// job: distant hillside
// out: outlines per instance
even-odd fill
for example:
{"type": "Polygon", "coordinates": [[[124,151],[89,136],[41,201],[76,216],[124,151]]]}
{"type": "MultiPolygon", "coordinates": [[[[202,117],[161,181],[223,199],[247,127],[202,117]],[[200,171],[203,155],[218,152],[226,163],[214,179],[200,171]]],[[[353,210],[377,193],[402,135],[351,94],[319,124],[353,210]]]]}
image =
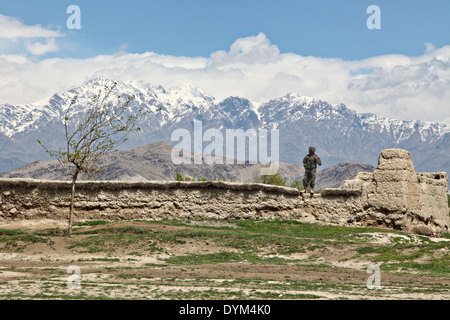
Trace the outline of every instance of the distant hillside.
{"type": "Polygon", "coordinates": [[[372,165],[356,162],[344,162],[325,169],[321,171],[318,175],[318,184],[323,188],[339,188],[343,181],[353,179],[360,172],[372,172],[376,169],[372,165]]]}
{"type": "MultiPolygon", "coordinates": [[[[94,179],[99,180],[116,181],[120,180],[137,181],[160,180],[165,181],[174,180],[178,171],[184,176],[198,178],[205,177],[209,179],[249,182],[255,181],[260,174],[260,164],[229,164],[199,165],[189,164],[177,165],[172,162],[171,158],[172,146],[164,142],[158,142],[130,150],[113,153],[104,156],[98,164],[104,168],[102,173],[94,179]]],[[[68,176],[64,174],[59,163],[55,161],[37,161],[10,172],[0,174],[4,178],[27,178],[49,180],[68,180],[68,176]]],[[[372,166],[354,162],[348,162],[318,171],[317,187],[339,187],[345,179],[352,179],[359,171],[374,171],[372,166]]],[[[293,180],[303,178],[304,170],[302,166],[294,164],[280,163],[280,173],[289,186],[293,180]]]]}

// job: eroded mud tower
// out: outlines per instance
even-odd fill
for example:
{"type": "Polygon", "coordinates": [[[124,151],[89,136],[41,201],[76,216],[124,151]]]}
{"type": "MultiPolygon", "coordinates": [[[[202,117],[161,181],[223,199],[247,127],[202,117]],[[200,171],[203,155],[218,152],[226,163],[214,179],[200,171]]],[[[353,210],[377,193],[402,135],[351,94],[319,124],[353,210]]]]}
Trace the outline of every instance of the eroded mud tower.
{"type": "Polygon", "coordinates": [[[449,232],[450,220],[447,198],[448,186],[448,178],[446,172],[426,173],[416,173],[414,167],[410,153],[401,149],[387,149],[380,152],[377,169],[372,173],[359,173],[354,180],[348,180],[344,182],[342,189],[361,191],[361,205],[365,213],[364,218],[369,225],[372,219],[374,224],[381,224],[402,230],[425,235],[432,235],[449,232]]]}

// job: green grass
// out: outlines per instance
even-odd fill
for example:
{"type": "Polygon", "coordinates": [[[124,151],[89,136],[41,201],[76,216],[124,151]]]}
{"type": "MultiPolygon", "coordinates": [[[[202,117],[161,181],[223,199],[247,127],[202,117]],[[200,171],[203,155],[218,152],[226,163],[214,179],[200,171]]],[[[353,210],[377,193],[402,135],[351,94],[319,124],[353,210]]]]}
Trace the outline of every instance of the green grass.
{"type": "Polygon", "coordinates": [[[112,262],[120,262],[120,259],[118,258],[91,258],[89,259],[78,259],[77,262],[95,261],[99,261],[112,262]]]}
{"type": "Polygon", "coordinates": [[[152,252],[164,250],[158,245],[160,242],[165,243],[172,242],[182,244],[186,241],[175,236],[162,232],[155,232],[151,227],[137,226],[124,226],[122,227],[108,227],[91,230],[78,230],[73,232],[73,235],[90,235],[86,238],[81,240],[71,240],[69,247],[71,249],[85,249],[81,252],[93,253],[98,252],[114,252],[118,248],[129,248],[136,255],[136,247],[141,248],[145,248],[145,250],[152,252]]]}
{"type": "MultiPolygon", "coordinates": [[[[128,254],[138,256],[165,251],[169,244],[181,244],[189,246],[193,242],[200,241],[204,244],[222,247],[219,252],[178,255],[168,258],[165,262],[172,265],[187,265],[211,263],[223,263],[244,261],[261,264],[283,264],[296,262],[278,257],[272,259],[271,255],[287,255],[297,253],[308,253],[311,259],[320,256],[323,250],[333,251],[335,249],[352,248],[356,255],[345,259],[367,260],[382,264],[385,270],[405,272],[411,270],[423,273],[448,277],[450,263],[449,254],[436,255],[449,247],[447,242],[432,242],[429,238],[415,235],[414,237],[397,231],[372,228],[362,228],[306,223],[293,220],[227,220],[228,226],[221,224],[216,219],[209,222],[217,222],[217,226],[204,226],[192,224],[191,221],[175,220],[164,220],[160,221],[141,221],[141,225],[115,226],[107,221],[90,221],[78,224],[79,228],[73,231],[74,239],[70,239],[68,248],[81,252],[113,254],[122,248],[128,254]],[[393,237],[390,243],[384,244],[371,243],[372,232],[403,235],[400,237],[393,237]],[[180,228],[167,228],[174,225],[180,228]],[[82,234],[83,238],[75,238],[82,234]]],[[[61,229],[47,229],[34,232],[27,232],[18,229],[14,230],[0,229],[0,251],[21,251],[26,245],[39,242],[48,243],[50,237],[65,236],[61,229]]],[[[106,258],[110,261],[118,261],[113,258],[106,258]]],[[[449,233],[443,236],[449,238],[449,233]]]]}
{"type": "Polygon", "coordinates": [[[104,225],[110,223],[110,221],[98,220],[90,220],[92,221],[88,221],[82,222],[74,223],[74,226],[91,226],[104,225]]]}
{"type": "Polygon", "coordinates": [[[271,258],[262,258],[258,256],[253,254],[243,253],[238,253],[225,251],[216,252],[205,254],[191,254],[180,256],[174,256],[164,260],[170,264],[183,265],[210,264],[220,263],[239,262],[261,263],[274,264],[285,264],[287,260],[275,257],[271,258]]]}
{"type": "Polygon", "coordinates": [[[450,277],[450,260],[448,256],[438,259],[432,259],[428,262],[418,262],[412,261],[392,262],[383,264],[383,270],[393,271],[404,272],[410,273],[411,271],[418,272],[432,276],[443,277],[450,277]]]}
{"type": "Polygon", "coordinates": [[[164,220],[160,221],[134,221],[129,225],[111,223],[106,221],[91,221],[80,224],[71,237],[67,237],[60,229],[49,229],[34,231],[0,229],[0,250],[17,252],[26,245],[38,242],[46,242],[55,237],[65,237],[74,260],[69,262],[92,266],[93,278],[84,277],[87,271],[83,271],[82,286],[85,291],[67,292],[64,279],[69,275],[47,255],[39,261],[45,268],[15,267],[11,266],[2,270],[35,274],[35,281],[20,281],[14,288],[9,281],[0,282],[3,290],[0,299],[115,299],[111,292],[115,291],[120,299],[263,299],[322,299],[327,296],[364,299],[374,297],[387,297],[392,294],[444,295],[449,293],[448,282],[450,275],[449,243],[445,241],[436,242],[427,237],[374,228],[357,228],[332,225],[326,226],[290,220],[226,220],[209,220],[207,224],[195,224],[190,220],[164,220]],[[347,254],[338,261],[353,260],[367,266],[375,262],[380,265],[383,290],[371,291],[366,288],[365,270],[350,270],[342,266],[333,265],[329,258],[339,260],[334,256],[342,251],[347,254]],[[390,235],[386,243],[372,243],[373,233],[390,235]],[[80,251],[101,254],[83,259],[75,254],[80,251]],[[254,269],[259,271],[249,276],[234,272],[235,268],[241,272],[254,269]],[[156,263],[143,263],[146,256],[161,259],[156,263]],[[301,260],[286,256],[293,253],[306,253],[301,260]],[[216,264],[230,264],[221,266],[225,274],[217,273],[216,264]],[[360,274],[364,272],[363,279],[353,276],[353,271],[360,274]],[[41,290],[35,295],[29,293],[38,286],[41,290]],[[123,258],[122,253],[133,255],[133,259],[123,258]],[[194,253],[189,251],[190,246],[197,246],[194,253]],[[416,277],[426,276],[419,284],[416,277]],[[171,255],[154,255],[160,251],[171,255]],[[387,274],[396,276],[388,281],[387,274]],[[198,290],[186,290],[192,286],[198,290]],[[133,286],[132,293],[126,289],[133,286]],[[179,247],[172,251],[174,245],[179,247]]]}
{"type": "Polygon", "coordinates": [[[241,229],[251,233],[256,233],[266,235],[283,235],[308,239],[346,239],[350,240],[354,234],[376,231],[377,232],[392,232],[383,230],[371,228],[361,228],[327,225],[322,225],[307,223],[291,220],[239,220],[234,221],[241,229]]]}
{"type": "Polygon", "coordinates": [[[16,229],[12,230],[6,229],[0,229],[0,251],[7,252],[21,252],[27,245],[35,243],[45,243],[49,240],[38,235],[20,230],[16,229]]]}
{"type": "MultiPolygon", "coordinates": [[[[160,252],[164,251],[165,244],[171,243],[178,244],[188,244],[195,240],[239,250],[239,253],[224,251],[207,254],[191,254],[168,258],[167,262],[173,264],[196,264],[239,261],[246,261],[254,263],[271,263],[280,264],[287,262],[283,259],[261,258],[261,248],[267,249],[266,254],[287,254],[313,252],[317,250],[339,248],[346,246],[354,246],[356,253],[353,259],[368,259],[375,262],[393,263],[414,262],[420,258],[427,257],[431,259],[435,251],[447,247],[445,242],[438,243],[432,242],[426,237],[415,236],[420,242],[415,244],[412,237],[404,239],[405,234],[397,231],[372,228],[360,228],[340,226],[311,224],[290,220],[230,220],[226,222],[238,227],[236,228],[224,226],[215,227],[194,225],[186,221],[164,220],[162,221],[151,221],[139,226],[123,226],[119,227],[109,226],[93,229],[82,229],[75,231],[73,235],[89,235],[85,239],[71,241],[70,248],[83,249],[87,252],[112,252],[118,247],[130,247],[130,253],[139,254],[136,248],[145,247],[146,252],[160,252]],[[393,238],[392,242],[388,244],[371,244],[370,232],[398,234],[404,237],[393,238]],[[154,229],[158,225],[166,226],[171,225],[183,227],[174,229],[164,228],[154,229]]],[[[441,259],[444,266],[448,261],[448,257],[444,255],[441,259]]],[[[446,268],[439,268],[435,271],[446,272],[446,268]]]]}

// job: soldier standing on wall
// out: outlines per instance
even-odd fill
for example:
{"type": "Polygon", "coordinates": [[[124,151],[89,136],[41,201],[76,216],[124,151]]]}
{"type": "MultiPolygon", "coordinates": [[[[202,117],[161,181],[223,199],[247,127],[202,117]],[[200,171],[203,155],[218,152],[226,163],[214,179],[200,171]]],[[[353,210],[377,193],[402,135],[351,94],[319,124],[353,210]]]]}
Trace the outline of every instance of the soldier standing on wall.
{"type": "Polygon", "coordinates": [[[310,192],[311,198],[314,194],[314,191],[316,176],[317,165],[321,165],[322,163],[318,155],[315,154],[315,148],[313,147],[309,147],[309,153],[303,160],[303,164],[305,169],[305,173],[303,181],[304,191],[306,194],[308,186],[310,186],[310,192]]]}

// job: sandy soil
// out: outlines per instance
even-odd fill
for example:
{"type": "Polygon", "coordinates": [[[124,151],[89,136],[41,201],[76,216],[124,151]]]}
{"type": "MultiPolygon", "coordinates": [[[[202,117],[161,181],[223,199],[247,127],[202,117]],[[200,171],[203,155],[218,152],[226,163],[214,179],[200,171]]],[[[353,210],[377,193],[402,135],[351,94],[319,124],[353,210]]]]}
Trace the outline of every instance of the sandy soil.
{"type": "MultiPolygon", "coordinates": [[[[164,252],[143,252],[138,249],[132,254],[126,254],[119,248],[113,252],[84,253],[68,248],[70,241],[83,239],[87,235],[74,235],[70,237],[48,237],[48,243],[33,243],[25,246],[16,252],[0,252],[0,299],[255,299],[434,299],[450,299],[450,278],[388,272],[381,272],[381,289],[368,289],[367,280],[372,274],[367,273],[367,268],[372,262],[361,260],[341,260],[345,257],[351,258],[355,252],[348,248],[332,251],[324,249],[278,257],[289,259],[294,262],[280,265],[252,263],[246,261],[193,265],[174,265],[166,263],[165,258],[190,253],[209,253],[232,249],[194,239],[187,243],[172,243],[165,248],[164,252]],[[77,274],[68,273],[68,266],[77,266],[80,271],[81,288],[73,288],[77,274]]],[[[66,221],[25,221],[1,225],[2,229],[42,230],[49,228],[66,228],[66,221]]],[[[393,235],[372,233],[373,241],[380,243],[388,242],[393,235]]],[[[114,225],[138,225],[144,222],[115,222],[114,225]]],[[[164,226],[166,228],[183,228],[183,226],[164,226]]],[[[449,241],[444,239],[431,239],[435,241],[449,241]]],[[[156,224],[155,229],[164,227],[156,224]]],[[[211,226],[211,221],[203,224],[211,226]]],[[[448,250],[441,254],[448,254],[448,250]]]]}

